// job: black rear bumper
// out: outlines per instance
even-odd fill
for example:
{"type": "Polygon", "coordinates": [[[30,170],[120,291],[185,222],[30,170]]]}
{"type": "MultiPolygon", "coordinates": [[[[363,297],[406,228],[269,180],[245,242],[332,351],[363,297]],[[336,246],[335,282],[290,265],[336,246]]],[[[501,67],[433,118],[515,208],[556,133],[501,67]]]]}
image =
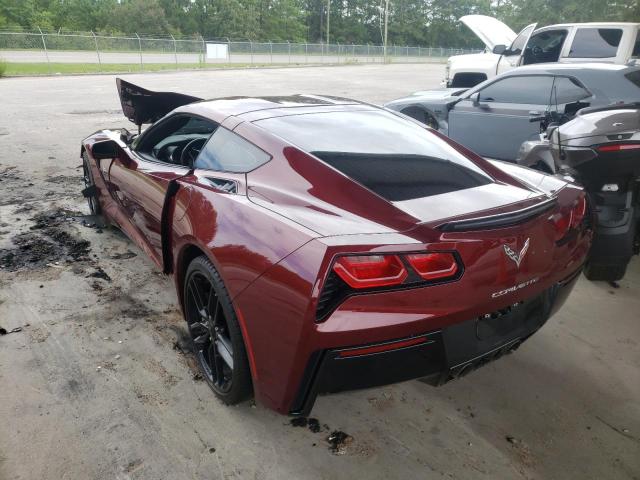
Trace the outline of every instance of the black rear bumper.
{"type": "Polygon", "coordinates": [[[290,415],[309,415],[318,393],[332,393],[347,390],[372,387],[419,378],[432,385],[439,385],[460,377],[493,360],[518,348],[520,344],[534,333],[563,305],[581,273],[581,268],[563,281],[558,283],[535,298],[515,304],[500,311],[491,313],[435,331],[409,338],[393,340],[385,343],[316,352],[309,360],[302,383],[290,411],[290,415]]]}

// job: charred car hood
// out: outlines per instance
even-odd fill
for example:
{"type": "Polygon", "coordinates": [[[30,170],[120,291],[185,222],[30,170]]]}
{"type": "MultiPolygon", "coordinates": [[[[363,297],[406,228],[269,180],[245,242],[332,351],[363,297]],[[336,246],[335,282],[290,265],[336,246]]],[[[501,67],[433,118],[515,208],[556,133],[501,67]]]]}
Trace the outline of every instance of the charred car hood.
{"type": "Polygon", "coordinates": [[[507,46],[511,45],[517,34],[510,28],[502,22],[492,17],[481,15],[468,15],[460,18],[459,20],[475,33],[485,44],[490,51],[497,45],[503,45],[507,46]]]}
{"type": "Polygon", "coordinates": [[[152,123],[161,118],[176,108],[191,103],[202,100],[201,98],[172,92],[158,92],[150,91],[118,78],[117,77],[116,82],[123,113],[130,121],[139,126],[143,124],[152,123]]]}

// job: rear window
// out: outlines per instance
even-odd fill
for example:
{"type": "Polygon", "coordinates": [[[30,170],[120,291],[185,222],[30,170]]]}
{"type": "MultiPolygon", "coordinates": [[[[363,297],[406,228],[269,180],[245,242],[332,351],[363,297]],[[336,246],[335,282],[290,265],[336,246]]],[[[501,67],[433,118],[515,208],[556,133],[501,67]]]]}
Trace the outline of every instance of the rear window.
{"type": "Polygon", "coordinates": [[[484,185],[492,182],[491,178],[475,164],[444,141],[420,126],[386,111],[332,112],[269,118],[255,123],[303,150],[311,153],[338,170],[390,201],[399,201],[435,195],[484,185]]]}
{"type": "Polygon", "coordinates": [[[554,85],[555,89],[555,96],[554,100],[559,104],[564,104],[576,102],[582,100],[591,96],[591,95],[576,79],[569,77],[556,77],[554,85]]]}
{"type": "Polygon", "coordinates": [[[622,34],[622,29],[604,28],[579,28],[576,33],[569,53],[569,57],[576,58],[601,58],[616,57],[622,34]]]}

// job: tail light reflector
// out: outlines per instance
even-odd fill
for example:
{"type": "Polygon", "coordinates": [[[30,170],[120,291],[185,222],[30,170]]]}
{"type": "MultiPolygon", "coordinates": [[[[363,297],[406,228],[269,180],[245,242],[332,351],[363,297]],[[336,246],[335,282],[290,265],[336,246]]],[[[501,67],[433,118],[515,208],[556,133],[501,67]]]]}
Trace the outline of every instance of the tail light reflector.
{"type": "Polygon", "coordinates": [[[434,252],[432,253],[427,253],[411,254],[406,257],[410,264],[424,280],[432,280],[441,279],[454,276],[458,270],[458,265],[455,258],[451,253],[434,252]]]}
{"type": "Polygon", "coordinates": [[[586,212],[586,198],[583,194],[578,200],[575,206],[573,207],[571,215],[571,228],[577,228],[582,222],[585,216],[586,212]]]}
{"type": "Polygon", "coordinates": [[[600,152],[611,152],[631,150],[640,150],[640,143],[623,143],[619,144],[615,144],[603,145],[596,148],[600,152]]]}
{"type": "Polygon", "coordinates": [[[572,223],[572,210],[568,210],[570,211],[553,214],[550,218],[555,230],[555,241],[558,241],[565,237],[571,227],[572,223]]]}
{"type": "Polygon", "coordinates": [[[359,256],[345,256],[339,257],[333,266],[333,270],[351,287],[357,289],[395,285],[402,284],[408,275],[408,273],[400,259],[395,255],[361,255],[359,256]]]}
{"type": "Polygon", "coordinates": [[[372,354],[409,347],[426,343],[430,343],[427,337],[418,337],[409,339],[364,347],[359,347],[345,350],[341,350],[337,355],[341,358],[372,354]]]}

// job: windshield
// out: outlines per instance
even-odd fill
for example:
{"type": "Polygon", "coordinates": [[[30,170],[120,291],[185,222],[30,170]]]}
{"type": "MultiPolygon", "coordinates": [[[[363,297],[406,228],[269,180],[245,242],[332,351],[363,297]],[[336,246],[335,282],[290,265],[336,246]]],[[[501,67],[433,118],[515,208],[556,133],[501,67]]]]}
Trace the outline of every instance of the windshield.
{"type": "Polygon", "coordinates": [[[475,164],[443,140],[419,125],[382,110],[364,111],[331,112],[270,118],[254,122],[259,126],[279,136],[288,142],[314,155],[351,178],[389,200],[398,201],[434,195],[484,185],[492,182],[491,178],[475,164]]]}

